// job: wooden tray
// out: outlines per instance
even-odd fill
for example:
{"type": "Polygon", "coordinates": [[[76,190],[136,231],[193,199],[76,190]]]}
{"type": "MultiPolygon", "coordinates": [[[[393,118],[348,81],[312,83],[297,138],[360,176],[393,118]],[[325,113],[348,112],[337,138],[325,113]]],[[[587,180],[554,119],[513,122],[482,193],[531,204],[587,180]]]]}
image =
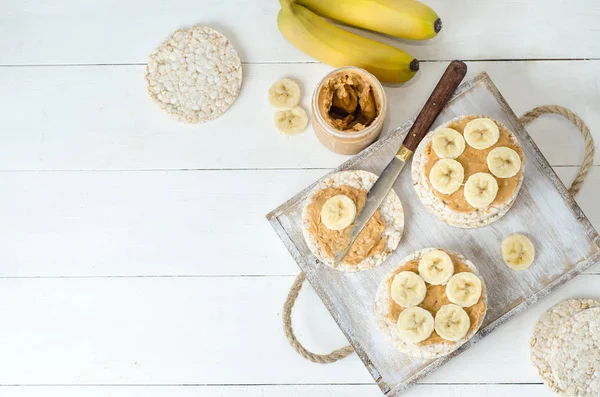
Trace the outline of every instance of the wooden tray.
{"type": "MultiPolygon", "coordinates": [[[[484,73],[460,86],[453,98],[437,119],[433,128],[457,116],[468,114],[487,115],[501,122],[516,133],[526,156],[525,178],[522,188],[511,210],[500,220],[486,227],[477,229],[459,229],[444,224],[428,212],[418,199],[412,186],[410,169],[406,168],[395,183],[394,189],[402,200],[405,214],[405,231],[399,246],[386,262],[374,269],[356,273],[345,273],[330,268],[318,261],[308,248],[301,232],[301,213],[304,201],[313,186],[308,187],[266,216],[385,395],[396,396],[413,384],[480,340],[559,286],[599,261],[599,236],[579,207],[575,202],[488,76],[484,73]],[[486,282],[489,296],[488,312],[480,331],[467,343],[451,355],[432,360],[412,358],[397,351],[386,341],[380,332],[373,316],[373,299],[378,286],[386,274],[406,255],[425,247],[443,247],[460,252],[475,263],[486,282]],[[536,261],[527,271],[515,272],[504,265],[500,255],[500,243],[505,236],[517,232],[524,232],[530,235],[536,247],[536,261]]],[[[367,170],[379,175],[399,147],[404,135],[414,120],[409,120],[334,171],[353,169],[367,170]]]]}

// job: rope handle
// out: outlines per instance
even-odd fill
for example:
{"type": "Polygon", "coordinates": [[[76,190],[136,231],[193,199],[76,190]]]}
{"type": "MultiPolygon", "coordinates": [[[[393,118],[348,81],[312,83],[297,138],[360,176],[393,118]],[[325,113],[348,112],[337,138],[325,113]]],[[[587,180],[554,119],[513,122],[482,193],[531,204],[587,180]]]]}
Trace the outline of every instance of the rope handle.
{"type": "Polygon", "coordinates": [[[585,150],[584,159],[577,175],[568,190],[570,194],[574,197],[578,194],[593,164],[595,152],[594,142],[589,129],[582,119],[569,109],[556,105],[545,105],[534,108],[522,115],[519,120],[523,125],[529,124],[542,115],[547,114],[554,114],[562,116],[573,123],[583,135],[585,150]]]}
{"type": "MultiPolygon", "coordinates": [[[[593,164],[595,150],[593,139],[587,126],[575,113],[566,108],[555,105],[546,105],[537,107],[525,113],[519,120],[523,125],[527,125],[542,115],[547,114],[554,114],[562,116],[573,123],[579,130],[583,136],[585,147],[584,159],[577,175],[575,179],[568,190],[573,197],[579,192],[593,164]]],[[[313,362],[322,364],[333,363],[346,357],[354,352],[353,348],[349,345],[333,351],[327,354],[317,354],[310,351],[301,344],[296,337],[293,330],[291,318],[291,313],[306,276],[301,272],[295,280],[284,303],[282,316],[285,335],[292,348],[303,357],[313,362]]]]}

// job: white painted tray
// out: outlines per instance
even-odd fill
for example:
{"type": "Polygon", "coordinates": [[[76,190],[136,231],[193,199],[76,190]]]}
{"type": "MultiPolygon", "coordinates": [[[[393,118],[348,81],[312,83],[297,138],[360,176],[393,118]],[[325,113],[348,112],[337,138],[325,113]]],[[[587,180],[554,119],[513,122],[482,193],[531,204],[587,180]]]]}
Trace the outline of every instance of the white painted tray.
{"type": "MultiPolygon", "coordinates": [[[[526,156],[525,179],[517,200],[510,211],[499,221],[480,229],[458,229],[442,223],[425,209],[414,192],[409,168],[403,171],[394,187],[402,201],[405,213],[405,233],[398,248],[385,263],[374,269],[357,273],[345,273],[330,268],[319,262],[306,246],[301,229],[301,213],[304,201],[312,187],[311,185],[266,216],[348,339],[385,395],[395,396],[461,352],[469,348],[501,325],[534,304],[537,300],[600,260],[599,236],[559,179],[488,76],[484,73],[474,79],[461,85],[453,98],[437,119],[433,128],[455,117],[466,114],[487,115],[500,121],[516,133],[526,156]],[[442,358],[431,360],[411,358],[393,349],[380,332],[373,316],[373,299],[378,285],[399,260],[412,252],[425,247],[443,247],[460,252],[476,264],[486,282],[489,295],[488,312],[481,329],[473,338],[454,353],[442,358]],[[500,242],[506,236],[517,231],[530,234],[536,247],[536,261],[527,271],[515,272],[504,265],[500,255],[500,242]]],[[[333,172],[349,169],[362,169],[379,174],[395,153],[413,120],[409,120],[358,155],[346,162],[333,172]]]]}

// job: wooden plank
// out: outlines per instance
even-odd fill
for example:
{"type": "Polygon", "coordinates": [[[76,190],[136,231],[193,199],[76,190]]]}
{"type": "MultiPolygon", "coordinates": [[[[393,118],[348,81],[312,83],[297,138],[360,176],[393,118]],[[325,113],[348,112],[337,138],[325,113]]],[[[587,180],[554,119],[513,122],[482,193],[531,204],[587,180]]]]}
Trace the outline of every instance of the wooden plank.
{"type": "MultiPolygon", "coordinates": [[[[281,65],[244,65],[245,82],[239,99],[223,117],[203,125],[187,125],[173,121],[150,100],[145,89],[144,66],[66,67],[34,67],[0,68],[0,106],[3,110],[3,127],[0,131],[0,170],[165,169],[292,168],[335,168],[348,157],[331,153],[318,142],[310,127],[301,136],[287,137],[278,134],[272,124],[273,111],[266,98],[267,89],[275,79],[285,76],[296,78],[303,87],[303,106],[309,110],[312,89],[330,67],[316,64],[285,64],[281,65]]],[[[482,62],[468,63],[470,77],[486,69],[518,115],[540,104],[555,103],[571,108],[587,122],[596,138],[600,142],[600,79],[600,61],[575,61],[571,62],[482,62]]],[[[583,145],[575,128],[559,117],[546,116],[528,129],[552,165],[578,165],[583,160],[583,145]]],[[[414,81],[402,87],[386,87],[390,105],[385,130],[401,124],[418,111],[446,67],[445,63],[427,63],[414,81]]]]}
{"type": "MultiPolygon", "coordinates": [[[[192,0],[180,0],[169,2],[132,0],[125,3],[115,0],[79,2],[72,0],[50,5],[42,0],[25,0],[5,4],[0,27],[0,64],[28,64],[135,63],[146,62],[148,54],[175,30],[194,24],[207,24],[228,35],[245,62],[297,62],[312,61],[309,57],[297,50],[282,37],[277,28],[276,21],[279,5],[276,1],[251,2],[240,0],[199,3],[192,0]]],[[[436,39],[426,43],[415,43],[404,40],[390,40],[374,35],[369,36],[395,44],[421,59],[434,60],[455,58],[474,59],[587,58],[600,57],[600,32],[597,28],[597,22],[600,18],[600,7],[596,0],[581,0],[576,2],[527,0],[516,2],[508,0],[485,3],[475,0],[464,0],[458,3],[441,0],[425,1],[443,18],[444,28],[436,39]]]]}
{"type": "MultiPolygon", "coordinates": [[[[294,275],[299,269],[264,218],[264,214],[305,186],[323,176],[329,170],[270,170],[266,171],[90,172],[0,172],[0,214],[4,227],[0,229],[0,240],[3,248],[0,252],[0,276],[18,277],[51,276],[172,275],[294,275]]],[[[600,229],[600,211],[595,200],[600,191],[600,170],[595,166],[578,199],[582,208],[596,227],[600,229]]],[[[577,171],[577,167],[558,167],[557,171],[566,184],[571,182],[577,171]]]]}
{"type": "MultiPolygon", "coordinates": [[[[88,397],[97,397],[109,395],[113,397],[125,397],[141,395],[148,397],[194,397],[198,396],[211,397],[277,397],[281,396],[294,397],[329,397],[334,396],[357,397],[380,397],[381,393],[375,385],[306,385],[222,386],[217,386],[67,386],[43,386],[39,387],[23,386],[10,386],[0,387],[0,393],[5,397],[78,397],[84,395],[88,397]]],[[[541,385],[418,385],[412,390],[406,393],[405,397],[428,397],[432,395],[443,397],[501,397],[526,395],[530,397],[548,397],[555,396],[551,391],[541,385]]]]}
{"type": "MultiPolygon", "coordinates": [[[[0,315],[3,325],[0,329],[0,385],[119,384],[177,385],[182,384],[274,384],[371,383],[371,378],[356,355],[327,366],[314,364],[297,355],[289,346],[283,335],[280,314],[283,300],[295,277],[245,277],[175,278],[153,277],[113,278],[73,278],[0,279],[0,315]]],[[[528,357],[530,333],[540,315],[553,304],[568,298],[585,297],[600,299],[598,287],[600,275],[585,275],[577,278],[496,332],[427,379],[427,383],[539,383],[539,378],[528,357]]],[[[293,318],[299,339],[310,349],[323,353],[345,344],[344,337],[311,289],[307,288],[300,296],[293,318]]]]}
{"type": "MultiPolygon", "coordinates": [[[[318,261],[305,242],[301,218],[305,200],[311,191],[312,185],[300,192],[267,215],[275,230],[307,277],[383,392],[390,396],[398,396],[414,383],[445,364],[458,354],[463,352],[564,283],[591,266],[600,262],[599,236],[551,168],[529,135],[518,122],[517,117],[485,73],[461,85],[432,128],[466,113],[489,115],[513,131],[519,140],[525,157],[525,179],[518,198],[505,218],[484,228],[468,230],[455,228],[436,221],[429,213],[422,211],[422,205],[416,196],[411,196],[413,182],[409,173],[402,173],[395,184],[395,189],[406,194],[408,199],[404,200],[404,212],[410,214],[412,228],[405,234],[403,245],[383,264],[372,270],[351,274],[332,270],[318,261]],[[489,302],[487,316],[479,332],[454,353],[435,359],[419,359],[408,357],[394,349],[385,339],[374,322],[365,322],[364,317],[373,314],[372,298],[386,274],[394,269],[393,263],[421,248],[441,246],[459,252],[475,262],[486,284],[489,302]],[[495,247],[503,237],[516,232],[528,232],[536,242],[536,266],[518,276],[503,264],[495,247]],[[436,233],[431,233],[434,222],[436,233]]],[[[412,124],[410,120],[392,133],[335,170],[361,169],[380,174],[400,145],[412,124]]]]}
{"type": "Polygon", "coordinates": [[[230,275],[295,274],[299,270],[263,216],[284,198],[295,193],[299,186],[308,184],[324,174],[326,170],[290,171],[103,172],[0,172],[0,214],[4,227],[0,228],[2,276],[31,276],[52,275],[56,276],[161,275],[230,275]]]}

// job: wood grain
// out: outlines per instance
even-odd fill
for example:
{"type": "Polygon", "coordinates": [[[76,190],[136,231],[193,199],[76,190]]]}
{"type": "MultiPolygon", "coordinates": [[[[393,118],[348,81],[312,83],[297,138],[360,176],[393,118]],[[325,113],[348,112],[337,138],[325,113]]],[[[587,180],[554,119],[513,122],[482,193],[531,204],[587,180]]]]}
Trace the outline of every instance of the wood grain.
{"type": "MultiPolygon", "coordinates": [[[[313,60],[287,42],[278,31],[276,21],[279,5],[277,1],[265,1],[229,0],[225,2],[200,2],[193,0],[174,0],[167,3],[158,1],[129,0],[125,3],[118,0],[86,1],[65,0],[57,4],[49,4],[43,0],[20,0],[4,4],[0,29],[0,64],[88,64],[143,63],[154,49],[176,30],[196,24],[211,26],[228,36],[245,62],[305,62],[313,60]]],[[[596,0],[581,0],[568,2],[560,0],[537,1],[533,0],[483,2],[476,0],[449,1],[443,0],[427,0],[426,4],[432,7],[443,20],[443,29],[437,37],[427,42],[413,42],[406,40],[389,39],[379,35],[360,32],[365,35],[400,47],[420,60],[479,59],[600,58],[600,33],[597,22],[600,18],[600,6],[596,0]]]]}
{"type": "MultiPolygon", "coordinates": [[[[181,275],[210,276],[247,275],[295,275],[299,269],[285,248],[275,240],[275,234],[264,218],[264,214],[297,191],[298,187],[308,185],[330,171],[325,169],[291,170],[128,172],[109,171],[64,172],[0,172],[0,217],[5,227],[0,229],[0,264],[0,277],[164,276],[181,275]]],[[[600,227],[600,210],[595,199],[600,193],[600,167],[594,167],[577,200],[585,213],[596,227],[600,227]]],[[[569,184],[577,172],[576,167],[558,167],[557,172],[565,184],[569,184]]],[[[600,272],[600,266],[589,270],[600,272]]]]}
{"type": "MultiPolygon", "coordinates": [[[[221,396],[376,396],[381,394],[356,356],[330,366],[311,365],[289,349],[280,329],[280,306],[298,268],[283,246],[277,243],[262,214],[347,159],[322,149],[310,131],[291,139],[275,134],[265,90],[276,78],[291,77],[302,83],[304,108],[308,109],[310,92],[329,67],[315,63],[284,40],[276,29],[277,1],[107,0],[74,1],[19,0],[2,2],[0,21],[0,65],[26,65],[0,68],[0,143],[0,317],[0,395],[9,397],[134,396],[154,397],[221,396]],[[147,97],[143,77],[148,54],[177,28],[205,23],[230,37],[245,63],[244,82],[239,100],[223,118],[201,126],[186,126],[169,120],[147,97]]],[[[600,12],[597,0],[567,2],[560,0],[499,0],[494,2],[426,0],[445,21],[439,37],[423,44],[361,33],[404,49],[422,60],[420,73],[407,85],[385,88],[391,103],[386,129],[397,126],[418,112],[449,59],[581,59],[577,60],[522,62],[488,61],[468,62],[471,76],[487,70],[518,114],[544,103],[558,103],[579,113],[600,142],[600,32],[597,28],[600,12]]],[[[528,334],[543,311],[562,299],[587,296],[599,299],[597,274],[574,280],[426,379],[439,384],[416,385],[406,395],[451,397],[550,396],[528,361],[528,334]]],[[[527,128],[565,184],[575,176],[576,168],[584,155],[577,130],[561,118],[545,117],[527,128]]],[[[348,342],[308,284],[299,298],[294,316],[297,335],[311,349],[323,353],[348,342]]],[[[600,172],[595,167],[577,201],[595,226],[600,225],[600,172]]]]}
{"type": "MultiPolygon", "coordinates": [[[[318,64],[270,64],[266,65],[244,65],[244,82],[239,99],[223,117],[203,125],[187,125],[173,121],[148,98],[144,80],[144,66],[32,67],[0,68],[0,106],[3,110],[3,125],[0,131],[0,170],[151,170],[293,168],[335,168],[349,157],[332,153],[319,143],[310,127],[301,135],[289,137],[278,134],[272,124],[273,109],[267,101],[267,89],[277,78],[292,77],[301,83],[303,95],[301,103],[305,109],[310,109],[310,96],[319,79],[332,68],[318,64]]],[[[542,103],[556,103],[574,110],[589,126],[597,142],[600,140],[600,78],[600,61],[573,61],[569,62],[470,62],[467,79],[482,71],[488,71],[518,115],[542,103]],[[527,80],[527,90],[522,88],[527,80]]],[[[560,117],[547,116],[529,125],[528,130],[552,165],[579,165],[583,158],[583,149],[578,130],[560,117]]],[[[414,80],[401,87],[385,87],[390,106],[384,131],[400,125],[419,111],[446,67],[446,63],[423,63],[421,70],[414,80]]]]}
{"type": "MultiPolygon", "coordinates": [[[[0,315],[3,325],[0,329],[0,385],[92,385],[277,384],[372,384],[373,380],[358,357],[354,355],[332,365],[316,365],[300,357],[289,347],[281,328],[281,310],[282,302],[295,276],[279,277],[121,277],[0,279],[0,315]]],[[[539,383],[539,377],[529,361],[529,338],[537,319],[552,305],[568,298],[585,297],[600,299],[599,275],[585,275],[575,279],[506,325],[423,381],[428,384],[456,385],[488,383],[539,383]]],[[[348,343],[315,293],[306,285],[293,318],[300,340],[315,352],[324,352],[348,343]]]]}
{"type": "MultiPolygon", "coordinates": [[[[553,290],[600,260],[597,233],[560,181],[487,75],[483,74],[461,86],[433,127],[462,114],[484,114],[498,120],[514,131],[521,143],[525,154],[525,180],[517,200],[510,212],[500,221],[482,229],[466,230],[453,228],[433,219],[415,197],[409,172],[401,174],[395,186],[396,192],[402,192],[408,227],[399,249],[384,264],[373,270],[354,274],[343,273],[328,268],[314,258],[302,237],[300,215],[309,187],[269,214],[268,218],[280,237],[315,289],[385,395],[396,396],[415,382],[441,366],[457,354],[464,351],[516,315],[522,312],[553,290]],[[372,319],[374,293],[383,276],[403,257],[419,248],[441,246],[462,253],[476,264],[487,284],[489,298],[488,313],[481,330],[454,354],[435,360],[413,359],[394,350],[383,338],[373,321],[365,321],[365,317],[372,319]],[[504,236],[516,232],[525,232],[531,235],[536,245],[536,259],[538,266],[518,275],[499,262],[497,247],[504,236]]],[[[394,132],[342,165],[340,169],[364,169],[378,174],[393,153],[398,142],[410,127],[411,120],[394,132]]]]}
{"type": "MultiPolygon", "coordinates": [[[[88,397],[97,397],[109,395],[113,397],[129,397],[133,396],[156,397],[160,396],[183,397],[226,397],[329,397],[334,396],[357,397],[378,397],[382,395],[376,385],[245,385],[239,386],[217,385],[202,386],[188,385],[180,386],[106,386],[102,387],[68,386],[20,386],[16,387],[10,386],[0,387],[0,393],[5,397],[78,397],[84,395],[88,397]]],[[[406,393],[406,397],[427,397],[440,394],[451,397],[502,397],[511,396],[548,397],[556,396],[552,392],[541,385],[418,385],[406,393]]]]}

